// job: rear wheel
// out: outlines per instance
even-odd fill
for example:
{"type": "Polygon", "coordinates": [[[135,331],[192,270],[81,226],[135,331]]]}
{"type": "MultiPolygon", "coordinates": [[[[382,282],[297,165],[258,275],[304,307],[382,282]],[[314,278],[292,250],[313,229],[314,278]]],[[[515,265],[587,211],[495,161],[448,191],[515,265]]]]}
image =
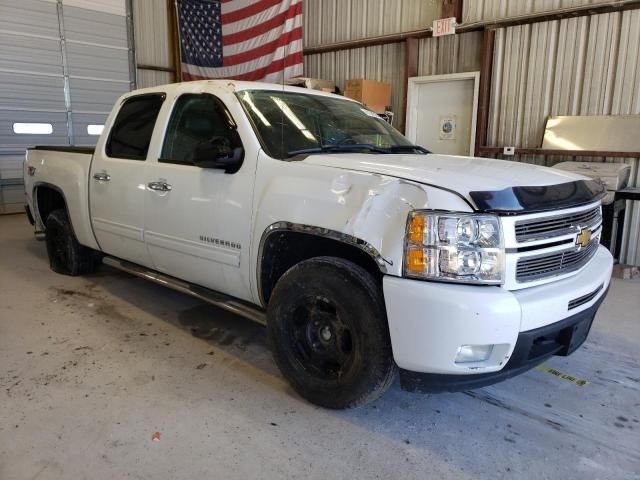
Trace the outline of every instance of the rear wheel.
{"type": "Polygon", "coordinates": [[[75,276],[94,272],[99,264],[99,253],[93,250],[79,244],[76,239],[70,222],[66,210],[61,209],[51,212],[47,218],[45,236],[47,251],[51,269],[56,272],[67,275],[75,276]]]}
{"type": "Polygon", "coordinates": [[[278,282],[270,300],[268,310],[268,330],[276,361],[283,374],[298,393],[311,402],[324,407],[337,409],[357,407],[374,400],[383,394],[392,382],[396,371],[392,354],[383,298],[380,288],[366,270],[348,261],[332,257],[319,257],[302,262],[288,270],[278,282]]]}

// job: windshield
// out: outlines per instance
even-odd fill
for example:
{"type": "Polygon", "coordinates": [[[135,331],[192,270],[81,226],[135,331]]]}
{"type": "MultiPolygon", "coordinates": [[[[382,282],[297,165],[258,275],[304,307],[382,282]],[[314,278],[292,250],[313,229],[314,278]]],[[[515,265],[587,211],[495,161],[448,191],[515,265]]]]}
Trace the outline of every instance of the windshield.
{"type": "Polygon", "coordinates": [[[331,97],[293,92],[265,90],[247,90],[237,94],[250,118],[266,152],[273,158],[286,159],[299,155],[326,152],[411,153],[429,153],[422,148],[412,145],[408,140],[375,113],[364,108],[356,102],[331,97]]]}

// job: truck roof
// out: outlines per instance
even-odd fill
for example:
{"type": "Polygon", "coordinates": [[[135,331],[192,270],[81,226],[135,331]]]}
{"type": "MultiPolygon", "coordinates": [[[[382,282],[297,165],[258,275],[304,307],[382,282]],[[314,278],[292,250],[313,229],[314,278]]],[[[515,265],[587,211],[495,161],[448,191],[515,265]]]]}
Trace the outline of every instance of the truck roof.
{"type": "Polygon", "coordinates": [[[122,99],[135,95],[161,92],[169,95],[173,95],[183,93],[193,93],[201,91],[205,91],[209,88],[216,90],[222,89],[231,92],[236,92],[246,90],[268,90],[292,92],[296,92],[321,96],[332,96],[354,101],[356,101],[349,98],[318,90],[280,84],[261,82],[238,81],[230,79],[218,80],[213,79],[211,80],[203,80],[175,83],[134,90],[123,95],[122,99]]]}

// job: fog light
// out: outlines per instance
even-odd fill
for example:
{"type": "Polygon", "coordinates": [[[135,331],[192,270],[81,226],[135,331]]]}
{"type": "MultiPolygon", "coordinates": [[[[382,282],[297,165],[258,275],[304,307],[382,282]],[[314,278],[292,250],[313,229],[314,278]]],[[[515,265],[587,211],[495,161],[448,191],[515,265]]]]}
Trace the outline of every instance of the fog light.
{"type": "Polygon", "coordinates": [[[479,362],[487,360],[490,356],[493,350],[494,345],[464,345],[459,348],[455,359],[455,363],[462,363],[479,362]]]}

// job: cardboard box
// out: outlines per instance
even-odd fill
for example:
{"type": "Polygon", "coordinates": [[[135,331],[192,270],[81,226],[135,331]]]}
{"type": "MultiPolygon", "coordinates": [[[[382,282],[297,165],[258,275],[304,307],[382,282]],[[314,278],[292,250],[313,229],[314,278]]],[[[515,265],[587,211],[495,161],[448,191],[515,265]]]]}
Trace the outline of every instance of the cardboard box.
{"type": "Polygon", "coordinates": [[[345,86],[344,95],[362,103],[371,110],[379,114],[384,113],[387,106],[391,105],[391,86],[386,83],[363,79],[352,79],[346,81],[345,86]]]}

